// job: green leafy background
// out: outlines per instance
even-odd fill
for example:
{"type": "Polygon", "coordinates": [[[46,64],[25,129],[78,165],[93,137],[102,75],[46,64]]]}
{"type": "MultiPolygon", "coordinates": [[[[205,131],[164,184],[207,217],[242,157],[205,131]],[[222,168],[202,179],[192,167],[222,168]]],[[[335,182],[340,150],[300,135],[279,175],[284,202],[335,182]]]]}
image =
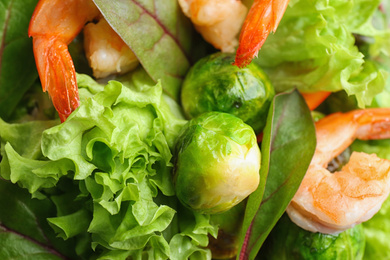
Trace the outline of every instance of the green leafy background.
{"type": "Polygon", "coordinates": [[[263,67],[270,77],[277,91],[284,91],[295,88],[305,92],[345,90],[348,94],[356,97],[359,107],[364,107],[371,104],[375,96],[383,91],[389,73],[379,65],[379,56],[390,56],[390,31],[387,27],[379,26],[374,17],[378,18],[379,12],[377,8],[382,0],[353,0],[349,1],[339,0],[291,0],[287,9],[275,34],[270,35],[259,53],[259,57],[255,61],[263,67]],[[368,40],[367,51],[360,50],[355,44],[354,35],[359,35],[368,40]]]}
{"type": "Polygon", "coordinates": [[[38,0],[2,0],[0,2],[0,117],[7,121],[15,109],[26,92],[34,83],[38,77],[38,74],[35,67],[35,62],[32,50],[32,40],[28,38],[27,34],[29,21],[35,6],[38,0]]]}

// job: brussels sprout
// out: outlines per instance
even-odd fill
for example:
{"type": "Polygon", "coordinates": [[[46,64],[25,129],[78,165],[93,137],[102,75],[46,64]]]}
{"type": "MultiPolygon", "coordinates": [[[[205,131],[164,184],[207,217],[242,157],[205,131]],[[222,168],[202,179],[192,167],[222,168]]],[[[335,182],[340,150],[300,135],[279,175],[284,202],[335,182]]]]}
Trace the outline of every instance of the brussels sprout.
{"type": "Polygon", "coordinates": [[[361,224],[338,234],[331,234],[313,233],[300,228],[291,221],[285,213],[279,221],[267,239],[260,252],[259,258],[270,260],[274,259],[281,260],[285,259],[326,260],[342,259],[345,260],[359,260],[363,258],[365,243],[365,239],[363,227],[361,224]]]}
{"type": "Polygon", "coordinates": [[[232,114],[240,118],[254,129],[258,134],[264,127],[268,110],[275,93],[274,89],[267,76],[257,64],[253,63],[244,68],[239,68],[233,65],[234,55],[225,53],[215,53],[200,60],[189,70],[182,85],[181,100],[184,111],[187,118],[192,118],[209,111],[218,111],[232,114]]]}
{"type": "Polygon", "coordinates": [[[177,196],[184,205],[198,212],[212,214],[223,212],[236,205],[256,189],[259,183],[260,155],[260,150],[256,141],[256,136],[252,128],[237,117],[230,114],[218,112],[209,112],[190,120],[184,127],[179,135],[175,149],[175,163],[173,179],[177,196]]]}

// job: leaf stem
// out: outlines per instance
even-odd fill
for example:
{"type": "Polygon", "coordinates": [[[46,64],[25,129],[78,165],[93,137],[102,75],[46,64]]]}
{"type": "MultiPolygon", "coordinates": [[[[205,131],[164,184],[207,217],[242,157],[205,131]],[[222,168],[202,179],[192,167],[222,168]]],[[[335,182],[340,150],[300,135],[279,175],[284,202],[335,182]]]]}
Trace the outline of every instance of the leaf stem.
{"type": "Polygon", "coordinates": [[[251,233],[252,229],[253,221],[252,221],[246,232],[245,238],[242,246],[239,258],[241,260],[247,260],[248,258],[247,248],[248,246],[249,240],[251,233]]]}

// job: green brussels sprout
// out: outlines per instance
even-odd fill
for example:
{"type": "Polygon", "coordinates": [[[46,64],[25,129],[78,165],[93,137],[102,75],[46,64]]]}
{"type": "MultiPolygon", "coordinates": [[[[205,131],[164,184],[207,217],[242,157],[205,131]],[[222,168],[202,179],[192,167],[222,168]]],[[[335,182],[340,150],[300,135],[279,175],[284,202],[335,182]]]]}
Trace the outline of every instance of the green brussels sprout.
{"type": "Polygon", "coordinates": [[[279,221],[268,237],[260,252],[259,257],[261,259],[273,260],[274,259],[281,260],[285,259],[292,260],[296,259],[313,260],[331,260],[335,259],[352,260],[359,260],[363,258],[365,246],[365,238],[362,223],[352,228],[337,234],[331,234],[313,233],[305,230],[299,227],[291,221],[285,213],[279,221]]]}
{"type": "Polygon", "coordinates": [[[192,118],[206,112],[217,111],[229,113],[241,118],[244,122],[248,124],[258,133],[263,129],[271,102],[275,94],[275,91],[269,79],[260,67],[253,62],[244,68],[239,68],[233,65],[234,58],[234,54],[222,53],[215,53],[200,60],[190,69],[186,76],[182,86],[181,95],[181,100],[184,112],[187,118],[192,118]]]}
{"type": "Polygon", "coordinates": [[[177,140],[175,148],[175,162],[173,177],[176,194],[179,200],[186,206],[197,212],[211,214],[220,213],[229,209],[240,202],[257,188],[260,178],[259,173],[261,156],[259,147],[256,141],[256,136],[252,128],[237,117],[230,114],[219,112],[208,112],[190,120],[183,128],[177,140]]]}

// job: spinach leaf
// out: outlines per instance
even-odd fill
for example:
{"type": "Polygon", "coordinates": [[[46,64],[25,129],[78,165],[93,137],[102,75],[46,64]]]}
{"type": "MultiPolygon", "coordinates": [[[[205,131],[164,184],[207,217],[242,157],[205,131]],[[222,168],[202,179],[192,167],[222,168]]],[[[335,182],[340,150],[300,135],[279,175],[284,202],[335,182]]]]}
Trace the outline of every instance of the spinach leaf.
{"type": "Polygon", "coordinates": [[[237,256],[239,260],[248,259],[254,259],[265,239],[285,210],[298,188],[308,168],[316,146],[315,128],[308,108],[302,97],[296,90],[292,92],[280,94],[276,95],[271,106],[265,129],[261,148],[262,152],[262,160],[260,174],[261,176],[259,188],[249,197],[247,206],[240,240],[242,245],[237,256]]]}
{"type": "Polygon", "coordinates": [[[192,27],[187,18],[184,17],[176,0],[132,0],[128,1],[122,0],[115,1],[107,0],[93,0],[109,23],[122,38],[135,54],[147,72],[156,81],[161,78],[163,88],[166,93],[177,101],[182,80],[190,65],[190,60],[189,56],[191,44],[192,27]]]}
{"type": "Polygon", "coordinates": [[[35,65],[32,49],[32,42],[27,33],[30,19],[35,6],[38,0],[0,0],[0,117],[6,120],[8,119],[25,93],[33,84],[37,80],[38,76],[35,65]]]}

